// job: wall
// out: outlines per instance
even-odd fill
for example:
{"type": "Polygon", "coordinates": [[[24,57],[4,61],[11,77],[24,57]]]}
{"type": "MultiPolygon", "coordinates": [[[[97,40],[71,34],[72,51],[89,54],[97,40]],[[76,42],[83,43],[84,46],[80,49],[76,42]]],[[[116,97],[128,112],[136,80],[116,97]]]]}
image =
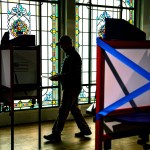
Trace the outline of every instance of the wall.
{"type": "MultiPolygon", "coordinates": [[[[14,121],[15,119],[15,124],[19,124],[30,123],[38,122],[38,109],[34,109],[36,110],[29,110],[15,111],[14,116],[15,114],[14,121]]],[[[40,120],[44,121],[55,120],[57,116],[58,112],[58,108],[45,108],[43,109],[42,109],[41,113],[42,119],[40,120]]],[[[10,113],[8,112],[4,112],[0,113],[0,126],[6,126],[11,124],[11,120],[10,113]]],[[[86,110],[89,106],[89,104],[85,104],[87,105],[79,105],[79,107],[81,110],[83,115],[85,116],[89,116],[90,115],[86,114],[86,110]]],[[[69,113],[68,119],[73,119],[72,115],[70,114],[69,113]]]]}
{"type": "Polygon", "coordinates": [[[141,14],[141,28],[146,34],[147,41],[148,40],[150,40],[150,11],[149,7],[150,5],[150,0],[142,0],[141,11],[142,9],[141,14]]]}

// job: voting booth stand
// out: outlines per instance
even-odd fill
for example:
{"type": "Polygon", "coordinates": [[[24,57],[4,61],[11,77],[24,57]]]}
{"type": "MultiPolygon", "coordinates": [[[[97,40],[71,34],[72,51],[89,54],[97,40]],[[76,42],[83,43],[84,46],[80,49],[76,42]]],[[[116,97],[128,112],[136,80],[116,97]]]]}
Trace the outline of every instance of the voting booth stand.
{"type": "Polygon", "coordinates": [[[137,144],[144,149],[149,149],[150,145],[146,142],[149,142],[150,124],[150,61],[150,41],[143,40],[143,41],[106,40],[100,39],[102,38],[97,38],[97,72],[96,95],[96,125],[95,150],[107,150],[111,149],[111,141],[117,139],[132,136],[138,136],[137,144]]]}
{"type": "Polygon", "coordinates": [[[15,149],[14,148],[14,100],[23,99],[32,99],[32,103],[34,104],[36,100],[39,105],[38,117],[39,119],[39,148],[41,144],[40,138],[41,130],[40,124],[41,120],[41,99],[40,94],[41,78],[41,74],[40,51],[40,46],[24,46],[26,45],[20,46],[15,46],[11,44],[6,45],[8,46],[1,46],[0,49],[0,59],[1,63],[0,70],[1,68],[0,74],[1,80],[0,97],[1,103],[3,103],[7,108],[10,113],[11,123],[11,150],[15,149]]]}

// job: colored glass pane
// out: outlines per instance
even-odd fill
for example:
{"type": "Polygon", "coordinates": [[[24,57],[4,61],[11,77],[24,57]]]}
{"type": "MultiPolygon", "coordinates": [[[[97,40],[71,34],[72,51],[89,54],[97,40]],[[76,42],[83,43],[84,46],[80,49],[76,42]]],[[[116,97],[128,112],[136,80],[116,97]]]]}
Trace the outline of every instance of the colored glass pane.
{"type": "Polygon", "coordinates": [[[48,88],[50,89],[46,88],[48,89],[43,89],[42,92],[42,96],[43,98],[42,99],[43,107],[49,107],[58,106],[58,88],[53,88],[55,89],[48,88]]]}
{"type": "MultiPolygon", "coordinates": [[[[43,39],[43,43],[44,43],[42,47],[43,51],[42,52],[43,59],[42,60],[42,75],[47,77],[55,74],[58,73],[58,47],[56,47],[56,43],[58,40],[58,4],[52,3],[53,4],[48,3],[44,3],[44,5],[42,5],[42,10],[47,10],[42,13],[43,16],[42,17],[42,26],[43,36],[41,37],[46,37],[43,39]],[[46,23],[46,27],[45,25],[46,23]]],[[[43,107],[49,107],[58,106],[58,89],[56,88],[52,90],[53,89],[46,89],[48,88],[42,90],[42,101],[43,107]]],[[[47,78],[42,78],[42,85],[43,87],[52,86],[58,86],[58,82],[54,81],[53,82],[47,78]]]]}
{"type": "Polygon", "coordinates": [[[75,36],[76,34],[75,43],[75,47],[78,48],[79,48],[79,35],[78,37],[79,33],[79,18],[80,20],[79,15],[79,8],[80,7],[76,6],[76,18],[75,31],[76,29],[75,36]]]}
{"type": "Polygon", "coordinates": [[[134,0],[123,0],[122,4],[124,6],[122,7],[127,7],[134,8],[134,0]]]}
{"type": "Polygon", "coordinates": [[[12,7],[12,9],[7,11],[8,17],[7,16],[8,24],[8,29],[11,35],[12,36],[14,37],[12,38],[17,37],[20,35],[25,35],[30,34],[30,12],[29,12],[20,4],[15,5],[17,6],[12,7]]]}
{"type": "Polygon", "coordinates": [[[88,94],[89,96],[88,92],[88,88],[84,86],[83,87],[83,88],[79,96],[79,99],[80,103],[88,103],[88,94]]]}

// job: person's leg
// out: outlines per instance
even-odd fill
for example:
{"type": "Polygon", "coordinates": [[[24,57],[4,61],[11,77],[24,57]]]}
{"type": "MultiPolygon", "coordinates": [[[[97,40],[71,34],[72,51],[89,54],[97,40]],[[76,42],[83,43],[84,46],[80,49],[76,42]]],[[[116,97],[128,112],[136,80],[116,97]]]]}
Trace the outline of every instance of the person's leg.
{"type": "Polygon", "coordinates": [[[77,136],[79,135],[79,138],[81,136],[88,135],[92,134],[92,133],[89,127],[82,114],[81,111],[78,106],[78,95],[76,95],[76,100],[72,106],[71,108],[71,112],[75,120],[77,125],[81,132],[82,133],[78,133],[74,135],[77,136]]]}
{"type": "Polygon", "coordinates": [[[65,89],[63,92],[61,107],[60,107],[57,119],[54,124],[52,130],[52,134],[45,136],[43,137],[46,139],[51,141],[53,140],[51,140],[53,135],[53,138],[56,134],[57,137],[60,137],[62,131],[66,120],[68,116],[70,110],[73,102],[74,100],[74,91],[70,89],[65,89]]]}
{"type": "Polygon", "coordinates": [[[63,129],[65,122],[67,118],[72,105],[74,101],[74,90],[69,89],[65,89],[63,92],[62,101],[61,106],[60,106],[58,115],[57,120],[56,120],[52,129],[52,132],[59,132],[61,133],[63,129]]]}

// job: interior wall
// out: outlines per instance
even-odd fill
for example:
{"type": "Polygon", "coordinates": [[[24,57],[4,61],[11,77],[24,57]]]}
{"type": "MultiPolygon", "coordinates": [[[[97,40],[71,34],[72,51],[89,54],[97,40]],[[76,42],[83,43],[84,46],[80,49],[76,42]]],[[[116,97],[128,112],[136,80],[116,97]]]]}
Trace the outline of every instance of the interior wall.
{"type": "Polygon", "coordinates": [[[150,4],[150,0],[142,0],[141,9],[142,10],[141,15],[141,22],[142,26],[141,24],[142,29],[146,34],[146,39],[149,40],[150,40],[150,7],[149,9],[150,4]]]}
{"type": "Polygon", "coordinates": [[[73,45],[75,45],[75,1],[66,0],[66,4],[65,8],[66,12],[66,21],[65,19],[66,25],[66,29],[65,27],[66,34],[70,36],[73,40],[73,45]]]}
{"type": "MultiPolygon", "coordinates": [[[[38,122],[38,109],[35,109],[31,110],[27,110],[15,111],[14,114],[14,120],[15,124],[20,124],[33,123],[38,122]]],[[[60,108],[56,107],[58,108],[45,108],[41,110],[41,121],[47,121],[54,120],[56,119],[58,114],[58,109],[60,108]]],[[[11,124],[11,120],[10,113],[8,112],[4,112],[0,113],[0,126],[7,126],[11,124]]],[[[88,117],[90,115],[86,113],[86,109],[88,108],[90,104],[86,104],[84,105],[79,105],[79,109],[80,108],[82,113],[84,117],[88,117]]],[[[67,119],[70,120],[68,119],[73,119],[73,117],[70,113],[67,119]]]]}

